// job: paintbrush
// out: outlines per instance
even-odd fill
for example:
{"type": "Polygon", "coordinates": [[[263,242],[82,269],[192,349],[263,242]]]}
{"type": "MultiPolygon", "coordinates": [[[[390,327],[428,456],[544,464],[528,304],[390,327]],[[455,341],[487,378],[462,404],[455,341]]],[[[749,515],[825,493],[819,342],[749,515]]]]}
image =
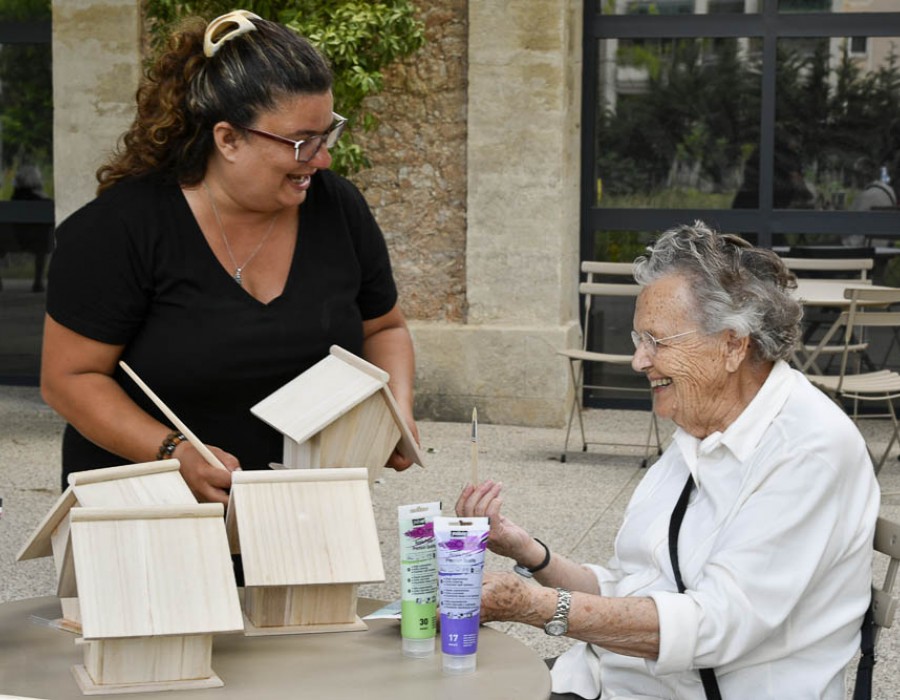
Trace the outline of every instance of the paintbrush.
{"type": "Polygon", "coordinates": [[[471,439],[471,477],[473,486],[477,486],[479,481],[478,466],[478,435],[477,408],[473,407],[472,416],[471,439]]]}

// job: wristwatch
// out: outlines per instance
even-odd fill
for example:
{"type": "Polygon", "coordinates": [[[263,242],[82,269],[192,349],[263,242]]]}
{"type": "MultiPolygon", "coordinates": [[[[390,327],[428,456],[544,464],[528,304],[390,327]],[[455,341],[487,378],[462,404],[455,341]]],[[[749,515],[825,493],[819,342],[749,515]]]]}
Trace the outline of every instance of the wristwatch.
{"type": "Polygon", "coordinates": [[[550,563],[551,555],[549,548],[540,540],[535,537],[534,540],[544,548],[545,552],[545,557],[541,563],[534,567],[527,567],[517,563],[513,567],[514,572],[526,578],[532,578],[534,573],[536,573],[547,567],[550,563]]]}
{"type": "Polygon", "coordinates": [[[560,636],[565,635],[568,629],[568,617],[571,605],[571,592],[562,588],[557,588],[558,596],[556,610],[554,616],[544,624],[545,633],[551,636],[560,636]]]}

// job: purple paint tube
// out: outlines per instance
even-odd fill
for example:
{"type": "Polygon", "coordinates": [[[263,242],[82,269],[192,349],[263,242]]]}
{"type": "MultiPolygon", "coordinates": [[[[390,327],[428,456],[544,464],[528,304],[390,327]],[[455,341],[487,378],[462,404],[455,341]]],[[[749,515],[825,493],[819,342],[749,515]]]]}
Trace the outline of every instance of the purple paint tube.
{"type": "Polygon", "coordinates": [[[442,663],[444,672],[450,674],[467,674],[475,671],[478,635],[480,620],[481,590],[484,566],[484,560],[489,528],[489,518],[460,518],[434,517],[434,530],[437,547],[437,554],[440,608],[442,663]]]}

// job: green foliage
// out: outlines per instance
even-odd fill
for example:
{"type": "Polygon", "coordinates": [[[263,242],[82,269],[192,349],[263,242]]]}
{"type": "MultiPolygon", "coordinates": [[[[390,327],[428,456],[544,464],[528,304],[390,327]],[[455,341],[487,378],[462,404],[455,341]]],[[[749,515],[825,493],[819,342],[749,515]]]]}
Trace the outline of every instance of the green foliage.
{"type": "MultiPolygon", "coordinates": [[[[41,165],[49,164],[52,160],[51,152],[53,124],[51,47],[49,43],[29,44],[10,43],[0,46],[0,130],[3,136],[3,167],[14,173],[19,163],[26,162],[41,165]]],[[[50,21],[50,0],[0,0],[0,19],[8,21],[50,21]]]]}
{"type": "MultiPolygon", "coordinates": [[[[266,18],[282,22],[310,40],[330,61],[335,77],[334,94],[336,111],[349,119],[349,129],[333,151],[334,161],[333,169],[345,173],[354,172],[370,165],[369,159],[352,137],[354,128],[370,131],[377,126],[377,118],[365,108],[365,98],[383,89],[383,71],[387,66],[416,52],[424,43],[424,24],[415,18],[415,6],[411,0],[383,0],[379,3],[354,0],[246,0],[241,7],[266,18]]],[[[193,14],[211,18],[234,9],[234,0],[199,0],[195,2],[184,2],[177,0],[146,0],[146,14],[152,20],[153,44],[158,45],[173,22],[180,18],[193,14]]]]}
{"type": "MultiPolygon", "coordinates": [[[[758,181],[760,102],[760,46],[751,40],[742,45],[734,39],[619,40],[616,67],[625,75],[640,80],[637,90],[617,94],[615,104],[600,113],[597,126],[597,177],[603,181],[603,206],[630,206],[624,202],[653,198],[663,190],[693,191],[695,203],[700,188],[714,195],[735,193],[742,172],[746,182],[758,181]]],[[[819,197],[818,206],[830,206],[832,201],[849,203],[852,193],[874,177],[881,165],[887,165],[895,178],[900,174],[898,115],[900,111],[900,61],[895,46],[882,66],[868,73],[850,56],[845,41],[836,65],[829,38],[800,38],[778,43],[776,59],[776,191],[790,177],[787,164],[814,185],[819,197]]]]}
{"type": "Polygon", "coordinates": [[[51,20],[51,0],[0,0],[0,21],[26,21],[51,20]]]}

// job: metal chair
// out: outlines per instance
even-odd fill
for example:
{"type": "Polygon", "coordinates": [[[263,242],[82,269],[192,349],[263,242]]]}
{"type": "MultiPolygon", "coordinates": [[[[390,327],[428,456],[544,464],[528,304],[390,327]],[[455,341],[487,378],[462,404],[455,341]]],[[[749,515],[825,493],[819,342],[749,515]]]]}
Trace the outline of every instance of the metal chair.
{"type": "MultiPolygon", "coordinates": [[[[814,277],[818,279],[837,280],[851,280],[853,284],[872,284],[867,274],[874,268],[874,259],[870,257],[812,257],[812,249],[808,249],[809,253],[802,253],[804,249],[794,247],[791,251],[801,251],[803,257],[781,257],[786,266],[800,277],[814,277]]],[[[807,311],[804,317],[806,327],[801,348],[806,359],[798,357],[798,363],[802,369],[822,373],[817,363],[807,360],[814,351],[816,358],[823,356],[829,357],[828,369],[831,359],[843,351],[843,344],[820,345],[811,341],[820,326],[831,324],[835,318],[834,310],[819,310],[807,311]]],[[[851,351],[865,353],[868,347],[866,343],[856,342],[851,351]]],[[[875,369],[867,355],[863,355],[870,369],[875,369]]]]}
{"type": "Polygon", "coordinates": [[[611,389],[645,395],[652,401],[652,395],[649,386],[641,387],[592,383],[584,384],[585,365],[630,367],[633,354],[605,353],[588,350],[591,333],[592,303],[597,298],[636,297],[641,288],[633,281],[633,264],[627,263],[583,261],[580,270],[587,276],[578,289],[584,304],[583,339],[581,347],[562,350],[557,352],[567,360],[574,389],[568,420],[565,441],[560,460],[565,463],[574,419],[577,415],[583,451],[587,451],[588,445],[604,445],[634,447],[643,447],[646,451],[640,466],[646,467],[649,462],[652,440],[655,433],[657,456],[662,452],[656,415],[651,410],[647,438],[644,443],[621,443],[605,441],[588,441],[585,432],[582,407],[583,392],[587,389],[611,389]],[[616,282],[599,282],[600,278],[614,278],[616,282]]]}
{"type": "Polygon", "coordinates": [[[879,516],[876,526],[874,545],[875,551],[888,557],[887,569],[882,585],[873,585],[873,614],[875,626],[875,635],[876,643],[880,631],[891,627],[896,613],[898,601],[893,595],[893,590],[900,568],[900,524],[879,516]]]}
{"type": "MultiPolygon", "coordinates": [[[[888,417],[892,420],[893,434],[880,460],[876,461],[873,454],[876,474],[880,470],[894,443],[900,443],[900,428],[892,401],[900,396],[900,373],[886,369],[864,372],[858,370],[858,362],[850,363],[850,356],[857,337],[861,337],[867,329],[876,327],[896,329],[900,327],[900,311],[884,311],[892,304],[900,303],[900,289],[854,287],[845,290],[845,297],[850,300],[849,310],[842,312],[840,320],[832,329],[843,327],[843,349],[841,353],[840,372],[836,375],[822,375],[812,372],[805,373],[810,381],[831,396],[842,408],[846,399],[853,402],[852,418],[858,423],[861,418],[888,417]],[[875,415],[866,414],[860,415],[858,408],[859,402],[884,401],[887,413],[875,415]],[[877,305],[878,310],[871,310],[872,304],[877,305]]],[[[823,342],[831,340],[829,335],[823,342]]]]}

